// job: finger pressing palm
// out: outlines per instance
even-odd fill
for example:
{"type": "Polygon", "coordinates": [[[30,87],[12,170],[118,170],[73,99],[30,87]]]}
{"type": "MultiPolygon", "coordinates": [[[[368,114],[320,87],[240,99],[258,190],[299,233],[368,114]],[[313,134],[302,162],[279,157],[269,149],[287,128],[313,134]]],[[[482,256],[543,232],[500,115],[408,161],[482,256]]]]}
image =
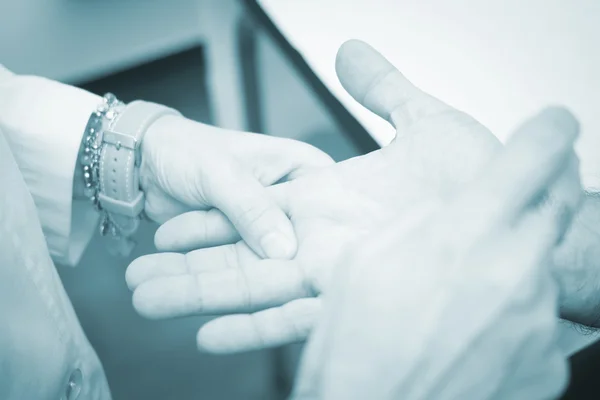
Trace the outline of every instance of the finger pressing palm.
{"type": "Polygon", "coordinates": [[[366,235],[377,235],[377,228],[392,218],[400,218],[407,223],[413,218],[415,206],[444,200],[456,186],[471,180],[501,147],[496,138],[477,121],[416,88],[384,58],[366,44],[352,40],[341,47],[336,65],[339,78],[346,89],[357,101],[394,125],[397,130],[396,140],[383,149],[318,170],[269,189],[272,196],[291,218],[298,238],[298,251],[295,259],[285,261],[261,259],[247,247],[224,216],[216,211],[186,213],[168,222],[157,232],[156,244],[161,250],[180,251],[220,242],[222,246],[192,251],[186,254],[170,253],[146,256],[134,261],[127,271],[128,282],[134,292],[134,304],[139,312],[151,318],[159,318],[197,314],[237,313],[213,321],[203,327],[198,338],[200,346],[208,350],[227,352],[281,344],[306,338],[320,307],[319,295],[326,293],[332,268],[339,262],[347,246],[359,245],[366,235]]]}

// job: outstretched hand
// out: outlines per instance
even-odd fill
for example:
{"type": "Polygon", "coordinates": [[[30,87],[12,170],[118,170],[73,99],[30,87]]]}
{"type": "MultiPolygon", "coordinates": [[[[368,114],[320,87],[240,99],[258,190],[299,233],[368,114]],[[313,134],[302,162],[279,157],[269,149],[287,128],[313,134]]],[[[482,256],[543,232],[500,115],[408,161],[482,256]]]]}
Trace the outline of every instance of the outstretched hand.
{"type": "Polygon", "coordinates": [[[222,246],[192,251],[186,254],[166,253],[145,256],[133,262],[127,270],[128,285],[134,292],[134,305],[141,314],[151,318],[163,318],[196,314],[237,314],[219,318],[202,327],[198,336],[199,348],[216,352],[230,352],[277,345],[306,339],[322,306],[318,296],[327,291],[333,267],[339,264],[349,246],[358,246],[391,220],[410,221],[413,207],[422,203],[442,201],[452,195],[456,187],[472,180],[502,148],[496,138],[477,121],[416,88],[380,54],[362,42],[350,41],[339,50],[336,66],[338,76],[346,89],[357,101],[394,125],[397,130],[396,139],[388,146],[378,151],[318,170],[286,183],[269,188],[270,195],[291,218],[298,238],[298,252],[293,260],[262,259],[244,243],[222,214],[202,211],[184,214],[165,223],[157,232],[156,243],[160,250],[179,251],[208,246],[221,242],[222,246]]]}
{"type": "Polygon", "coordinates": [[[548,263],[554,248],[566,232],[582,194],[573,144],[578,132],[578,124],[570,114],[560,109],[548,109],[523,125],[508,143],[506,148],[474,182],[459,190],[445,202],[423,203],[413,208],[410,221],[393,219],[359,246],[349,250],[334,274],[335,285],[327,292],[325,306],[304,353],[292,399],[535,399],[558,398],[568,381],[567,361],[555,340],[558,326],[558,284],[548,263]],[[541,201],[551,190],[554,194],[554,209],[541,201]]]}
{"type": "MultiPolygon", "coordinates": [[[[145,213],[153,220],[161,223],[179,214],[192,210],[203,210],[209,218],[216,212],[228,227],[241,235],[251,249],[262,257],[277,259],[291,259],[297,251],[297,239],[291,223],[284,212],[264,188],[286,178],[290,179],[312,168],[327,166],[333,163],[330,157],[321,151],[307,144],[298,141],[244,132],[233,131],[203,124],[178,116],[166,116],[156,121],[149,129],[142,144],[143,160],[141,170],[140,183],[146,195],[145,213]]],[[[203,244],[208,245],[222,244],[220,237],[207,237],[203,244]]]]}

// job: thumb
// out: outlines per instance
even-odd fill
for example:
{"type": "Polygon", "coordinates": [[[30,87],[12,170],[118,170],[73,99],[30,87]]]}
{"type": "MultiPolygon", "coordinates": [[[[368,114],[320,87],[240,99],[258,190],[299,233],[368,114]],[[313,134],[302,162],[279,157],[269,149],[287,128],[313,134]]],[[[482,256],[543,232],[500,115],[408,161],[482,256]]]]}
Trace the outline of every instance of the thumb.
{"type": "MultiPolygon", "coordinates": [[[[342,85],[351,96],[362,105],[390,123],[396,128],[397,136],[409,135],[416,139],[409,145],[415,150],[414,157],[425,170],[442,172],[435,174],[435,183],[443,191],[457,182],[468,180],[501,148],[500,142],[488,129],[469,115],[450,106],[431,95],[424,92],[411,83],[408,79],[385,58],[368,44],[357,40],[352,40],[343,44],[338,51],[336,62],[336,71],[342,85]]],[[[384,150],[383,154],[397,154],[394,149],[407,147],[402,145],[394,146],[388,151],[384,150]]]]}
{"type": "Polygon", "coordinates": [[[251,173],[238,167],[227,164],[222,166],[222,173],[216,177],[211,174],[204,182],[202,190],[207,201],[214,207],[222,211],[236,228],[244,241],[260,256],[264,258],[281,259],[290,259],[295,255],[297,248],[297,242],[293,226],[284,212],[268,192],[251,173]]]}
{"type": "Polygon", "coordinates": [[[399,130],[413,124],[419,119],[448,110],[453,110],[449,106],[432,96],[422,91],[415,86],[384,57],[369,45],[359,40],[351,40],[344,43],[339,49],[336,60],[336,72],[343,87],[357,102],[391,123],[399,130]]]}

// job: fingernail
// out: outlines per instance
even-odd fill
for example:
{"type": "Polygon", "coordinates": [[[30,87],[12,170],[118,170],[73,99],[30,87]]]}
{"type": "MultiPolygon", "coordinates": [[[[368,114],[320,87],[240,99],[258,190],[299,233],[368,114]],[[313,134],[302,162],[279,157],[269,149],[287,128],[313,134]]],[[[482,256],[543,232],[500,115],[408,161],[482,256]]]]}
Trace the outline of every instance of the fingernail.
{"type": "Polygon", "coordinates": [[[296,248],[295,243],[283,234],[278,232],[273,232],[264,236],[261,240],[260,244],[267,258],[278,259],[288,259],[294,256],[296,248]]]}

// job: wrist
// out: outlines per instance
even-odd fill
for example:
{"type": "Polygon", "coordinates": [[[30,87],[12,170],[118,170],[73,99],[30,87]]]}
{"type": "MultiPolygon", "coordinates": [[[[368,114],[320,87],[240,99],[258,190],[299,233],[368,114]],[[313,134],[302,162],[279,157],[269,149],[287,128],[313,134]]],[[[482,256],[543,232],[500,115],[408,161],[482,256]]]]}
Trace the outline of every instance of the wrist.
{"type": "MultiPolygon", "coordinates": [[[[102,134],[99,162],[99,173],[100,191],[98,196],[103,214],[103,219],[101,225],[101,232],[122,241],[127,241],[137,230],[145,207],[146,199],[143,185],[140,184],[140,173],[144,156],[143,151],[147,131],[156,121],[167,115],[180,115],[177,111],[158,104],[141,101],[134,101],[125,107],[102,134]]],[[[146,161],[153,159],[150,154],[146,161]]]]}
{"type": "Polygon", "coordinates": [[[571,321],[593,327],[600,327],[600,197],[594,194],[588,194],[570,229],[566,236],[564,241],[556,251],[553,258],[555,270],[561,291],[560,303],[561,307],[561,316],[571,321]]]}
{"type": "Polygon", "coordinates": [[[158,183],[156,178],[156,168],[155,164],[160,153],[166,146],[172,145],[169,141],[177,140],[176,133],[179,129],[179,122],[183,117],[176,115],[163,115],[152,123],[147,129],[140,148],[141,154],[141,163],[139,172],[140,176],[140,188],[145,194],[158,183]]]}
{"type": "Polygon", "coordinates": [[[79,157],[79,170],[75,173],[74,192],[78,197],[81,193],[91,200],[98,211],[102,211],[102,221],[100,225],[100,232],[117,240],[117,251],[126,254],[134,247],[130,238],[136,231],[145,206],[145,196],[140,183],[140,172],[142,160],[142,145],[146,131],[157,120],[168,114],[179,114],[174,110],[157,104],[140,101],[135,101],[126,106],[112,95],[107,93],[96,110],[90,116],[85,130],[79,157]]]}

